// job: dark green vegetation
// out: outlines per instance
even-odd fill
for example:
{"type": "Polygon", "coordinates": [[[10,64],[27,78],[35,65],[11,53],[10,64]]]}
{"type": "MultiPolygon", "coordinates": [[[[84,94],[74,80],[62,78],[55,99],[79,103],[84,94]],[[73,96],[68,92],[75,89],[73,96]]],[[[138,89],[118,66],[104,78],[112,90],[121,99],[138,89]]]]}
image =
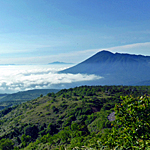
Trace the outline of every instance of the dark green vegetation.
{"type": "Polygon", "coordinates": [[[20,149],[31,150],[35,149],[39,150],[60,149],[62,150],[66,148],[71,149],[78,147],[81,149],[85,149],[85,147],[98,149],[102,148],[104,143],[105,149],[106,149],[112,146],[117,146],[115,145],[110,145],[111,140],[108,135],[111,133],[112,123],[108,119],[109,114],[114,111],[115,105],[121,106],[122,100],[119,96],[130,96],[137,97],[143,95],[150,95],[150,86],[82,86],[80,87],[65,89],[60,91],[55,94],[53,93],[49,93],[45,96],[38,98],[10,108],[5,109],[0,112],[1,121],[0,122],[0,149],[20,149]],[[108,143],[108,139],[110,139],[108,143]]]}
{"type": "Polygon", "coordinates": [[[135,55],[125,54],[115,53],[115,54],[108,51],[101,51],[96,54],[88,59],[75,66],[62,71],[60,72],[65,73],[71,73],[75,74],[78,73],[91,74],[95,74],[103,77],[105,77],[95,81],[91,81],[91,83],[87,82],[86,86],[91,84],[94,85],[150,85],[150,56],[135,55]]]}
{"type": "MultiPolygon", "coordinates": [[[[4,109],[6,106],[6,104],[5,103],[1,103],[0,106],[0,110],[4,109]]],[[[0,94],[0,100],[8,95],[9,94],[0,94]]]]}
{"type": "Polygon", "coordinates": [[[0,110],[4,109],[5,108],[20,104],[27,101],[32,100],[36,98],[41,96],[42,95],[44,96],[48,94],[46,93],[52,92],[56,93],[56,92],[60,91],[56,89],[34,89],[36,90],[32,90],[24,91],[20,92],[11,94],[0,94],[0,110]]]}
{"type": "Polygon", "coordinates": [[[146,96],[142,96],[137,98],[135,98],[131,96],[130,97],[126,96],[127,97],[122,97],[123,102],[121,104],[117,104],[114,109],[116,113],[116,120],[112,123],[114,124],[111,131],[108,135],[106,135],[107,140],[101,141],[108,147],[106,148],[112,149],[115,147],[117,147],[119,149],[150,149],[150,97],[146,96]]]}

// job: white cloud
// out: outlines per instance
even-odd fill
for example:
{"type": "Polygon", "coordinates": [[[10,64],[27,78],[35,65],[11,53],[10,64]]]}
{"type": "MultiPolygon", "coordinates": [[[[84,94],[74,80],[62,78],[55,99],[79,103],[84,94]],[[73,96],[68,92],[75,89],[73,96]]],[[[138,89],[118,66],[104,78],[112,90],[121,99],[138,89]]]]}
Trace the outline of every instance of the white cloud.
{"type": "Polygon", "coordinates": [[[62,46],[66,44],[67,43],[63,40],[59,41],[55,39],[54,38],[47,35],[42,35],[38,36],[31,34],[29,35],[21,33],[0,33],[0,54],[13,54],[14,57],[16,53],[22,54],[22,57],[24,57],[24,55],[23,54],[28,53],[30,55],[31,51],[32,53],[35,52],[35,53],[37,52],[42,54],[43,50],[46,48],[54,48],[58,46],[62,46]],[[41,49],[40,51],[38,50],[41,49]]]}
{"type": "Polygon", "coordinates": [[[121,53],[138,54],[146,55],[150,56],[150,42],[147,42],[143,43],[137,43],[125,45],[119,46],[96,49],[83,50],[79,51],[70,52],[64,53],[55,54],[39,56],[33,56],[27,57],[26,55],[22,57],[17,57],[14,55],[9,55],[9,59],[7,58],[0,58],[0,64],[13,64],[11,63],[20,64],[45,64],[56,61],[70,62],[75,63],[79,63],[85,60],[98,52],[102,50],[106,50],[110,51],[114,53],[116,52],[121,53]]]}
{"type": "Polygon", "coordinates": [[[94,75],[78,74],[60,74],[56,71],[57,69],[48,68],[49,66],[43,68],[41,67],[30,66],[29,68],[26,66],[2,66],[1,65],[0,70],[4,72],[0,75],[0,92],[15,92],[25,90],[40,88],[51,88],[55,86],[55,87],[60,88],[67,84],[79,82],[86,81],[96,80],[102,78],[99,76],[94,75]]]}
{"type": "Polygon", "coordinates": [[[51,62],[56,60],[70,62],[79,63],[85,60],[98,52],[103,50],[107,50],[116,53],[114,52],[122,53],[137,54],[146,55],[150,56],[150,42],[147,42],[143,43],[137,43],[125,45],[113,47],[97,49],[93,49],[77,51],[73,52],[65,53],[61,53],[56,55],[42,56],[37,58],[37,57],[32,58],[28,61],[31,62],[33,61],[31,60],[37,60],[42,63],[43,62],[51,60],[51,62]]]}
{"type": "Polygon", "coordinates": [[[25,57],[15,57],[13,54],[12,58],[10,55],[9,59],[7,58],[0,58],[0,64],[13,64],[11,63],[20,64],[47,64],[51,62],[58,61],[60,61],[65,62],[63,61],[70,63],[79,63],[84,60],[95,54],[95,53],[99,51],[98,49],[92,49],[88,50],[79,51],[64,53],[54,54],[42,56],[25,57]]]}
{"type": "Polygon", "coordinates": [[[137,43],[131,44],[120,46],[113,47],[107,48],[109,50],[113,52],[125,53],[136,54],[146,55],[150,56],[150,42],[146,42],[144,43],[137,43]]]}
{"type": "Polygon", "coordinates": [[[38,44],[34,45],[28,44],[26,45],[22,44],[14,43],[7,45],[6,45],[2,43],[1,42],[0,49],[0,54],[12,54],[21,53],[19,54],[30,53],[32,50],[32,52],[36,52],[38,50],[36,49],[45,48],[49,48],[53,46],[49,45],[36,45],[38,44]]]}

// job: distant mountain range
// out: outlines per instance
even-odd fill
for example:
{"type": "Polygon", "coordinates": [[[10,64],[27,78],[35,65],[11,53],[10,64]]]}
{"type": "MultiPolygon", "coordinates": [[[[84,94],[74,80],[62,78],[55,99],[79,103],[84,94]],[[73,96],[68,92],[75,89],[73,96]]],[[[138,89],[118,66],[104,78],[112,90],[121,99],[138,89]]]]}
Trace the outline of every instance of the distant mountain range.
{"type": "Polygon", "coordinates": [[[65,70],[61,71],[61,73],[70,73],[74,74],[78,73],[87,74],[94,74],[100,76],[104,77],[103,78],[97,81],[90,82],[92,83],[90,84],[110,85],[150,85],[150,56],[137,55],[125,54],[117,53],[113,53],[104,50],[99,52],[93,56],[82,62],[72,67],[65,70]]]}
{"type": "Polygon", "coordinates": [[[69,63],[56,61],[57,62],[48,63],[50,64],[54,64],[58,65],[63,64],[72,64],[74,63],[69,63]]]}

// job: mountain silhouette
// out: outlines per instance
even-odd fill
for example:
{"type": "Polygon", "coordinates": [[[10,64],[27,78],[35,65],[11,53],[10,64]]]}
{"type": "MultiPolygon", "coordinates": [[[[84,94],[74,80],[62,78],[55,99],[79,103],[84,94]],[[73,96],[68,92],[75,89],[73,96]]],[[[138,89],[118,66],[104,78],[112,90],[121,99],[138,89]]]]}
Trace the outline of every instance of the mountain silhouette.
{"type": "Polygon", "coordinates": [[[61,71],[61,73],[70,73],[75,74],[79,73],[86,74],[94,74],[103,77],[103,78],[97,81],[94,81],[98,84],[109,85],[145,85],[150,84],[150,56],[137,55],[131,54],[112,53],[108,51],[104,50],[97,53],[91,57],[84,61],[72,67],[65,70],[61,71]]]}

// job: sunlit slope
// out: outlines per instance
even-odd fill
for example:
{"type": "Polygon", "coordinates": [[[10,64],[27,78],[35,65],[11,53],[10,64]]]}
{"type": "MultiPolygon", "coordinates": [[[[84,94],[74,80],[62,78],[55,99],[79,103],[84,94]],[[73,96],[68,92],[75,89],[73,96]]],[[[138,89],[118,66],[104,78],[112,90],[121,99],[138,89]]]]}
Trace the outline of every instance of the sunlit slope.
{"type": "Polygon", "coordinates": [[[0,102],[5,101],[26,101],[34,99],[38,97],[42,94],[43,95],[48,95],[46,94],[50,93],[54,92],[55,93],[59,91],[58,89],[35,89],[33,90],[23,91],[7,95],[4,97],[0,99],[0,102]]]}
{"type": "Polygon", "coordinates": [[[1,94],[2,96],[0,98],[0,110],[1,110],[7,107],[11,107],[15,105],[20,104],[27,101],[32,100],[40,96],[41,95],[45,96],[46,95],[49,93],[53,92],[55,93],[59,91],[59,89],[37,89],[33,90],[23,91],[11,94],[1,94]]]}
{"type": "MultiPolygon", "coordinates": [[[[127,95],[140,96],[145,94],[150,95],[150,87],[116,86],[82,86],[80,87],[72,88],[68,89],[64,89],[55,94],[53,93],[49,93],[43,97],[39,97],[31,101],[26,102],[17,106],[11,107],[0,111],[0,126],[1,124],[0,133],[0,138],[7,138],[12,139],[16,146],[21,147],[21,138],[24,134],[27,136],[29,135],[31,138],[30,142],[34,142],[37,139],[41,139],[45,135],[50,134],[51,136],[55,135],[59,135],[60,132],[64,130],[65,127],[69,127],[75,123],[85,126],[87,130],[86,135],[94,132],[97,133],[104,128],[111,128],[110,122],[107,117],[113,110],[115,104],[120,102],[120,95],[127,95]]],[[[61,137],[57,136],[58,140],[56,140],[53,146],[61,145],[61,137]]],[[[63,143],[65,144],[70,145],[70,143],[63,143]]]]}
{"type": "MultiPolygon", "coordinates": [[[[48,134],[52,136],[54,135],[58,135],[57,140],[53,144],[54,147],[62,144],[61,138],[59,135],[60,132],[64,130],[65,127],[70,128],[71,125],[75,123],[82,126],[86,127],[86,132],[85,136],[89,135],[94,132],[97,133],[105,128],[111,128],[111,123],[107,118],[109,114],[113,111],[115,104],[120,102],[120,95],[127,95],[140,96],[145,94],[150,95],[150,87],[146,87],[120,86],[82,86],[80,87],[72,88],[68,89],[64,89],[55,94],[53,93],[49,93],[43,97],[41,96],[31,101],[26,102],[17,106],[11,107],[0,111],[0,138],[7,138],[12,139],[13,143],[18,147],[22,147],[23,142],[21,142],[21,136],[31,136],[30,142],[34,142],[37,139],[42,139],[42,135],[43,136],[48,134]]],[[[46,144],[42,140],[37,144],[46,144]]],[[[63,143],[66,145],[70,145],[72,143],[63,143]]]]}

